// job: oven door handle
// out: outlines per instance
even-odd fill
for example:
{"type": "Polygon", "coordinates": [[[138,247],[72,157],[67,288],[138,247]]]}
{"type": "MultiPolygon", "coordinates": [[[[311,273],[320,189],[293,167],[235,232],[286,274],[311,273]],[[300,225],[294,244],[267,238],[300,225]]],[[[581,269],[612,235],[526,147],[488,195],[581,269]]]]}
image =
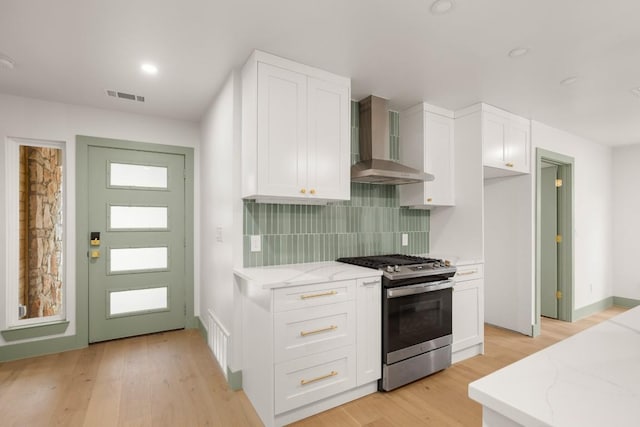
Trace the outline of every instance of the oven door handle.
{"type": "Polygon", "coordinates": [[[394,298],[411,295],[425,293],[444,289],[453,288],[453,280],[444,280],[441,281],[417,284],[415,285],[403,286],[395,288],[387,289],[387,298],[394,298]]]}

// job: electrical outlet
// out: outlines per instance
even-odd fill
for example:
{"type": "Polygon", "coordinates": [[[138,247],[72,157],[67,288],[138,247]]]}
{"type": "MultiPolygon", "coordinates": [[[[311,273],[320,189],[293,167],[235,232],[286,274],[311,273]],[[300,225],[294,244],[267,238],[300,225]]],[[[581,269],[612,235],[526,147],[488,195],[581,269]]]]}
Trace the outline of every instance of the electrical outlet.
{"type": "Polygon", "coordinates": [[[403,233],[402,236],[402,246],[408,246],[409,242],[408,235],[407,233],[403,233]]]}
{"type": "Polygon", "coordinates": [[[251,252],[260,252],[261,250],[261,236],[259,235],[251,235],[251,252]]]}

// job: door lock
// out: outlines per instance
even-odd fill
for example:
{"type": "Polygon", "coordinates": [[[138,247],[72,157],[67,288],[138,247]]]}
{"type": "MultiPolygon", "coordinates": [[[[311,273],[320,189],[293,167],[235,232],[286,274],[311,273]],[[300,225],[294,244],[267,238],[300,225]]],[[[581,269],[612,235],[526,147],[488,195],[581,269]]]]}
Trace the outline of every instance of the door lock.
{"type": "Polygon", "coordinates": [[[91,232],[90,235],[90,245],[93,246],[99,246],[100,244],[100,232],[91,232]]]}
{"type": "Polygon", "coordinates": [[[90,253],[90,258],[92,259],[96,259],[100,257],[100,250],[91,250],[90,253]]]}

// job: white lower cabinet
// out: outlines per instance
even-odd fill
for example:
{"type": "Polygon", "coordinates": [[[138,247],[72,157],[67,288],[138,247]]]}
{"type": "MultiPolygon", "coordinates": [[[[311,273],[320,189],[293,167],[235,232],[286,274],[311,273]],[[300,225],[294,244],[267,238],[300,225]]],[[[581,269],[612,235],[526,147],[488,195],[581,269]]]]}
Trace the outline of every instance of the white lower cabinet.
{"type": "Polygon", "coordinates": [[[273,290],[243,290],[243,388],[265,425],[276,426],[287,424],[376,391],[381,368],[380,326],[381,316],[381,277],[284,287],[273,290]]]}
{"type": "Polygon", "coordinates": [[[302,358],[295,359],[275,365],[275,413],[279,414],[356,387],[356,361],[354,345],[333,350],[323,352],[302,358]]]}
{"type": "Polygon", "coordinates": [[[459,266],[455,278],[455,283],[453,293],[453,326],[452,362],[455,363],[473,356],[484,353],[484,300],[483,267],[482,263],[470,265],[459,266]]]}
{"type": "Polygon", "coordinates": [[[359,279],[357,281],[357,383],[361,385],[381,378],[381,280],[378,276],[377,278],[359,279]]]}

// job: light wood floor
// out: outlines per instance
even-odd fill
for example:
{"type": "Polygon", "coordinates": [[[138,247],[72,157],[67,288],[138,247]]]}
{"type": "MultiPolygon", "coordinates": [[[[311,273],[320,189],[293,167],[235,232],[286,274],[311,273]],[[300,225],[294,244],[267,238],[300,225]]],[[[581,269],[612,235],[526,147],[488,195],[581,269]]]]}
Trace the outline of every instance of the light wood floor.
{"type": "MultiPolygon", "coordinates": [[[[0,364],[0,426],[258,426],[262,425],[243,392],[230,391],[206,344],[195,330],[170,332],[96,344],[85,349],[0,364]]],[[[481,426],[481,406],[467,397],[467,384],[521,358],[624,311],[615,307],[572,324],[546,319],[542,323],[542,335],[534,339],[490,326],[485,327],[485,354],[459,363],[444,371],[389,393],[376,393],[298,422],[297,427],[375,426],[481,426]]]]}

